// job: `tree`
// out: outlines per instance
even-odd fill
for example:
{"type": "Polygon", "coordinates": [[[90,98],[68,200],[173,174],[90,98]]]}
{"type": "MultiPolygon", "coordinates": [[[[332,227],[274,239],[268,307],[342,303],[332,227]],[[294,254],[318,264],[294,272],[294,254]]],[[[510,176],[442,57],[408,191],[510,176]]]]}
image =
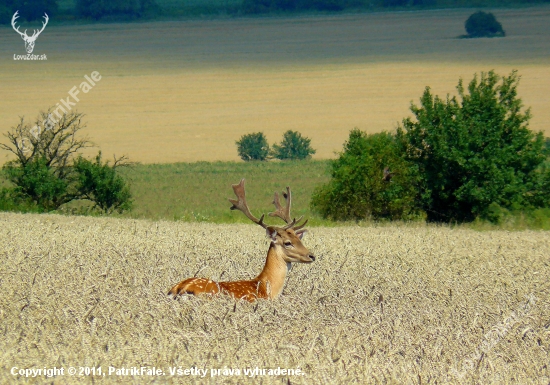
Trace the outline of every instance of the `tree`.
{"type": "Polygon", "coordinates": [[[541,169],[544,158],[542,133],[536,134],[529,130],[528,123],[531,116],[529,109],[522,111],[523,105],[517,94],[519,78],[516,71],[502,78],[492,71],[474,77],[465,90],[462,79],[457,87],[459,97],[449,97],[445,100],[431,94],[430,87],[426,88],[420,100],[420,107],[412,104],[411,109],[416,119],[407,118],[403,120],[403,125],[398,127],[397,138],[407,160],[417,166],[421,176],[419,187],[420,207],[427,212],[429,221],[469,221],[479,216],[487,219],[491,203],[506,209],[528,209],[544,205],[545,197],[550,196],[550,191],[543,181],[549,172],[541,169]]]}
{"type": "Polygon", "coordinates": [[[498,22],[495,17],[492,13],[487,13],[479,11],[470,16],[465,23],[465,28],[469,37],[490,37],[505,36],[505,33],[502,27],[501,23],[498,22]]]}
{"type": "Polygon", "coordinates": [[[329,183],[316,189],[313,195],[311,203],[312,209],[319,212],[323,217],[335,220],[359,220],[368,218],[379,219],[413,219],[422,217],[422,213],[415,204],[417,190],[415,185],[418,178],[416,168],[411,164],[404,160],[399,151],[399,147],[393,135],[386,132],[370,135],[357,129],[350,131],[350,136],[337,160],[331,162],[331,179],[329,183]]]}
{"type": "Polygon", "coordinates": [[[18,10],[22,20],[31,21],[43,19],[42,18],[46,12],[50,18],[57,14],[58,8],[57,0],[4,0],[0,5],[0,24],[10,24],[13,14],[18,10]]]}
{"type": "Polygon", "coordinates": [[[98,208],[102,211],[108,213],[115,211],[121,212],[131,209],[132,203],[130,190],[124,179],[115,171],[118,166],[127,166],[126,158],[122,157],[114,160],[113,166],[109,166],[109,162],[103,163],[101,159],[101,152],[100,151],[93,162],[88,160],[80,156],[74,161],[74,167],[78,180],[78,185],[77,189],[81,199],[89,200],[95,204],[94,208],[98,208]]]}
{"type": "Polygon", "coordinates": [[[311,155],[316,153],[316,150],[312,149],[310,145],[311,139],[304,137],[298,132],[290,130],[284,133],[282,142],[278,145],[277,144],[273,145],[272,154],[275,158],[282,160],[290,159],[291,160],[303,160],[311,157],[311,155]]]}
{"type": "Polygon", "coordinates": [[[76,9],[79,15],[95,19],[99,19],[107,17],[116,18],[130,18],[141,17],[148,13],[154,12],[158,11],[158,6],[154,0],[76,0],[76,9]]]}
{"type": "Polygon", "coordinates": [[[265,136],[262,132],[253,133],[244,135],[236,142],[237,147],[239,156],[245,161],[257,160],[262,161],[266,161],[270,151],[268,142],[265,136]]]}
{"type": "MultiPolygon", "coordinates": [[[[71,201],[85,199],[91,200],[101,209],[107,211],[120,208],[125,209],[130,206],[116,200],[111,201],[103,199],[100,190],[91,195],[89,183],[81,183],[88,180],[78,173],[85,172],[84,161],[79,152],[93,145],[86,137],[80,137],[80,132],[85,126],[82,122],[82,114],[75,112],[62,113],[51,109],[41,113],[33,125],[26,123],[23,118],[6,134],[9,144],[0,144],[0,149],[10,151],[16,158],[6,163],[2,168],[7,178],[14,186],[7,194],[4,190],[4,196],[8,195],[19,201],[30,202],[41,211],[52,211],[71,201]]],[[[120,189],[118,197],[129,201],[130,197],[125,184],[120,179],[105,171],[102,175],[96,172],[95,187],[99,188],[106,184],[112,189],[120,189]],[[101,176],[103,181],[99,183],[101,176]]],[[[112,167],[113,174],[116,167],[126,163],[126,158],[122,157],[112,167]]],[[[95,161],[100,162],[100,155],[95,161]]],[[[96,163],[95,168],[101,165],[96,163]]]]}

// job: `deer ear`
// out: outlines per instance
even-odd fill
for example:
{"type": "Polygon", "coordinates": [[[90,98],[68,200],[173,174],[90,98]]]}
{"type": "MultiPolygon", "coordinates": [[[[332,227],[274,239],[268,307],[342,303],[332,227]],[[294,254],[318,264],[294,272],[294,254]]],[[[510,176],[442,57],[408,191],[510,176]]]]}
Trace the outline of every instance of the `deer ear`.
{"type": "Polygon", "coordinates": [[[266,233],[269,238],[270,238],[272,242],[275,242],[276,240],[277,232],[275,228],[271,226],[268,226],[266,229],[266,233]]]}
{"type": "Polygon", "coordinates": [[[304,233],[308,232],[307,231],[306,229],[301,229],[296,232],[296,236],[301,240],[303,237],[304,233]]]}

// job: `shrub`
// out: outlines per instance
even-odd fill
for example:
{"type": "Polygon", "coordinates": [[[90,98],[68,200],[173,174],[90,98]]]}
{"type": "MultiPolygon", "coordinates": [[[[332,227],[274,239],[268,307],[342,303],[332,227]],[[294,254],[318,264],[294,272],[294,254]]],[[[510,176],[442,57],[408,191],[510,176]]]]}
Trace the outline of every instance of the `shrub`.
{"type": "Polygon", "coordinates": [[[550,138],[545,138],[544,141],[544,147],[543,151],[546,156],[549,157],[550,157],[550,138]]]}
{"type": "Polygon", "coordinates": [[[0,148],[15,154],[15,159],[4,164],[2,168],[7,179],[14,187],[3,191],[3,202],[11,201],[15,206],[22,204],[34,206],[40,211],[53,211],[74,200],[92,200],[100,210],[109,211],[113,209],[122,210],[129,208],[129,192],[124,182],[115,174],[115,167],[125,164],[125,158],[117,159],[111,168],[101,164],[99,155],[94,164],[81,158],[79,152],[92,144],[86,139],[79,137],[80,130],[86,127],[81,123],[82,114],[74,112],[66,113],[56,118],[51,109],[41,113],[34,126],[27,124],[22,117],[19,124],[5,135],[10,144],[0,144],[0,148]]]}
{"type": "Polygon", "coordinates": [[[23,164],[16,161],[12,161],[5,164],[3,168],[5,174],[8,180],[15,185],[12,196],[16,201],[31,201],[42,211],[49,211],[57,209],[61,205],[70,201],[68,193],[68,181],[64,178],[60,178],[53,168],[49,166],[45,157],[36,157],[23,164]]]}
{"type": "Polygon", "coordinates": [[[432,94],[428,86],[420,100],[421,106],[412,105],[411,109],[416,119],[406,118],[398,129],[397,137],[407,160],[417,165],[421,177],[419,203],[426,212],[430,221],[472,221],[475,217],[490,218],[500,217],[501,209],[512,210],[530,209],[547,205],[550,195],[549,171],[543,167],[543,133],[536,134],[529,130],[528,123],[531,116],[529,110],[522,112],[522,102],[517,96],[518,77],[516,71],[502,78],[491,71],[482,74],[480,80],[476,75],[465,90],[461,79],[457,87],[459,98],[447,96],[446,101],[432,94]]]}
{"type": "Polygon", "coordinates": [[[122,177],[117,174],[116,169],[118,165],[128,165],[124,162],[125,158],[116,159],[112,167],[107,162],[103,163],[101,159],[101,153],[100,151],[93,162],[88,160],[80,156],[75,160],[74,167],[77,177],[77,190],[81,199],[86,199],[94,203],[96,208],[106,213],[114,211],[122,212],[131,209],[132,203],[130,190],[127,184],[122,177]]]}
{"type": "Polygon", "coordinates": [[[278,145],[277,144],[273,145],[272,154],[275,158],[282,160],[301,160],[310,158],[310,157],[317,152],[310,146],[311,139],[304,137],[298,132],[290,130],[284,133],[282,142],[278,145]]]}
{"type": "Polygon", "coordinates": [[[331,162],[331,179],[329,183],[316,189],[312,197],[311,206],[313,210],[317,211],[325,218],[336,220],[346,220],[350,219],[359,220],[367,218],[380,219],[411,219],[421,217],[422,213],[415,205],[417,173],[414,166],[403,159],[394,136],[386,132],[377,134],[369,135],[357,129],[350,131],[349,139],[344,145],[344,149],[337,160],[331,162]],[[384,179],[384,170],[387,166],[392,172],[388,177],[384,179]]]}
{"type": "Polygon", "coordinates": [[[246,134],[242,136],[239,141],[236,141],[239,156],[245,161],[257,160],[262,161],[266,161],[270,151],[268,142],[265,136],[261,131],[257,133],[246,134]]]}
{"type": "Polygon", "coordinates": [[[488,37],[505,36],[505,33],[503,29],[501,24],[496,20],[495,16],[491,13],[487,13],[480,11],[473,14],[466,20],[465,25],[466,32],[468,37],[488,37]]]}

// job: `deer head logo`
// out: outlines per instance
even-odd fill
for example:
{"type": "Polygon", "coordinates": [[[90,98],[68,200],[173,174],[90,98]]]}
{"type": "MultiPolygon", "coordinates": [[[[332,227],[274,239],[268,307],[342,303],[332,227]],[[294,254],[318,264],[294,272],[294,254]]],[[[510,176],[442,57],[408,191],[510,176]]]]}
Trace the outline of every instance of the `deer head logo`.
{"type": "Polygon", "coordinates": [[[17,10],[12,18],[11,24],[13,28],[16,32],[20,34],[25,43],[25,47],[28,54],[32,53],[34,48],[36,39],[44,29],[48,23],[49,19],[48,15],[45,13],[43,25],[40,30],[34,30],[33,35],[29,37],[26,33],[27,29],[25,32],[20,32],[18,26],[16,29],[16,19],[19,18],[17,10]]]}

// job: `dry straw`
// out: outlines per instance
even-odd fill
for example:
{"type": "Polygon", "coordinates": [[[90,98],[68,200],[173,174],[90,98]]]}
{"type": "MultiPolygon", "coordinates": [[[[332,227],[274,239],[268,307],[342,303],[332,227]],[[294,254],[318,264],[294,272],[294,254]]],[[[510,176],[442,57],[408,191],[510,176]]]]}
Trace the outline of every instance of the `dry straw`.
{"type": "Polygon", "coordinates": [[[29,379],[9,374],[12,367],[29,368],[84,366],[120,367],[143,366],[196,368],[302,368],[305,376],[199,378],[195,377],[94,377],[95,383],[201,383],[382,384],[502,384],[506,383],[541,384],[549,383],[550,315],[550,234],[546,232],[486,232],[431,226],[395,226],[328,228],[313,228],[303,241],[318,258],[313,264],[294,266],[280,300],[249,304],[224,297],[168,299],[166,293],[173,283],[195,274],[219,280],[236,280],[255,276],[261,269],[269,243],[255,225],[221,225],[1,213],[0,218],[0,334],[0,383],[92,383],[92,378],[64,377],[29,379]],[[507,330],[496,340],[487,338],[489,332],[506,324],[507,330]],[[518,311],[528,298],[535,298],[528,310],[518,311]],[[477,356],[472,366],[465,367],[463,362],[477,356]],[[515,313],[514,322],[506,322],[515,313]]]}

